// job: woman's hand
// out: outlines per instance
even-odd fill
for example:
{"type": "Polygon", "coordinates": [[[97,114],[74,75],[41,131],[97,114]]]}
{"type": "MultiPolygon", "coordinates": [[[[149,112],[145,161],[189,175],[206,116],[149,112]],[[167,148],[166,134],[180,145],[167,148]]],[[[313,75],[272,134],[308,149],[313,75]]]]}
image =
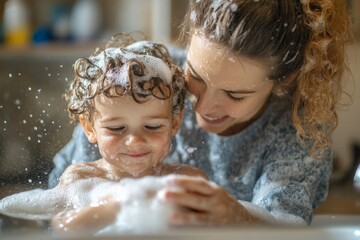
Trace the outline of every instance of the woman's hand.
{"type": "Polygon", "coordinates": [[[106,199],[95,204],[92,204],[83,208],[77,210],[65,211],[59,213],[52,218],[51,224],[53,228],[56,232],[82,232],[90,235],[97,232],[103,228],[109,225],[114,222],[119,211],[120,207],[120,203],[112,198],[106,198],[106,199]]]}
{"type": "Polygon", "coordinates": [[[175,190],[169,189],[164,192],[164,200],[170,202],[176,206],[176,210],[170,219],[170,223],[174,225],[203,224],[234,224],[255,222],[256,218],[250,215],[247,211],[238,201],[223,189],[215,184],[199,177],[179,176],[169,179],[169,184],[181,190],[175,190]]]}

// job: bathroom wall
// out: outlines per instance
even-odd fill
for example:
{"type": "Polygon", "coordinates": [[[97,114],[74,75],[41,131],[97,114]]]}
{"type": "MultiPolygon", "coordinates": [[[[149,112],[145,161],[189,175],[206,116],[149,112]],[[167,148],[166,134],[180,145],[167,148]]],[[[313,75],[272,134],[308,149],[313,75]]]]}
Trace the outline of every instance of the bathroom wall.
{"type": "MultiPolygon", "coordinates": [[[[339,118],[339,122],[338,126],[335,130],[333,138],[333,141],[335,153],[338,160],[340,171],[344,172],[350,168],[352,164],[353,158],[352,144],[360,144],[360,43],[358,39],[352,45],[347,48],[347,52],[351,75],[345,76],[344,86],[347,93],[350,94],[353,103],[349,106],[341,107],[338,112],[339,118]]],[[[349,99],[346,96],[344,99],[347,103],[349,99]]]]}

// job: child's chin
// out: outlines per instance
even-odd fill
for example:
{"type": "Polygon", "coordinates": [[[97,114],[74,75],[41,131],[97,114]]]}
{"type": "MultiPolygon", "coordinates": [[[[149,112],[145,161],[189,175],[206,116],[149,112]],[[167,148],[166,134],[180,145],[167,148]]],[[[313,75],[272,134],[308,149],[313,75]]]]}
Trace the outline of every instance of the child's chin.
{"type": "Polygon", "coordinates": [[[134,165],[126,169],[126,172],[130,175],[131,175],[136,178],[138,177],[142,177],[146,175],[149,175],[150,172],[152,172],[151,169],[148,168],[148,166],[144,166],[144,164],[134,164],[134,165]]]}

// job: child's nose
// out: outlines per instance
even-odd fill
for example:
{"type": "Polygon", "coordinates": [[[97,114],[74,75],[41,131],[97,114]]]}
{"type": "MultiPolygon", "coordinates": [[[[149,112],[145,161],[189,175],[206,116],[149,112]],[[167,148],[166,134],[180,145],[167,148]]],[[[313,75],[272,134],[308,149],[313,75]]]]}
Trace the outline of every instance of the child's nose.
{"type": "Polygon", "coordinates": [[[126,137],[124,145],[125,144],[127,146],[131,146],[144,144],[145,143],[145,139],[144,138],[141,134],[135,133],[131,134],[130,134],[126,137]]]}

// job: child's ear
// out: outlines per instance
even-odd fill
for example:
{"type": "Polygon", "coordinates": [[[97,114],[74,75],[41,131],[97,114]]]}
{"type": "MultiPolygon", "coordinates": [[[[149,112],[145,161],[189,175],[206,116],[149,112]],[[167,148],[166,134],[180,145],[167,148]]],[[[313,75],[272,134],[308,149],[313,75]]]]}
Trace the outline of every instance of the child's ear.
{"type": "Polygon", "coordinates": [[[84,131],[90,143],[96,143],[97,139],[96,137],[96,133],[94,129],[92,124],[86,116],[82,115],[79,118],[80,124],[81,124],[84,131]]]}
{"type": "Polygon", "coordinates": [[[172,136],[175,136],[182,125],[182,122],[184,114],[184,109],[179,113],[177,113],[173,114],[172,127],[172,136]]]}

